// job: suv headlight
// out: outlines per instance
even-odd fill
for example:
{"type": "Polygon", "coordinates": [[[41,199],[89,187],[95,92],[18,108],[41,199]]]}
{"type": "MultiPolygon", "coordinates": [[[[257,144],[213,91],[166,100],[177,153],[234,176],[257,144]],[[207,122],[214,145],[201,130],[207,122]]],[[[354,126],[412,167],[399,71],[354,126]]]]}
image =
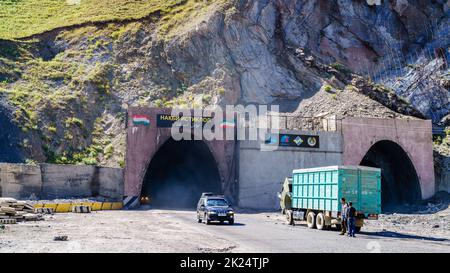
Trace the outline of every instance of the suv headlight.
{"type": "Polygon", "coordinates": [[[234,211],[228,211],[228,214],[234,214],[234,211]]]}
{"type": "Polygon", "coordinates": [[[208,214],[217,214],[217,212],[213,211],[209,211],[208,214]]]}

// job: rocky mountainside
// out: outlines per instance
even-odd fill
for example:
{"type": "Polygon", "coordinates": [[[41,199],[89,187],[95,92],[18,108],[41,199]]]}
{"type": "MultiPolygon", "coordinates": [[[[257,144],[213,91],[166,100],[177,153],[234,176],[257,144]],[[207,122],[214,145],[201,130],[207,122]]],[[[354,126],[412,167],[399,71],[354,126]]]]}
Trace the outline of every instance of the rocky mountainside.
{"type": "Polygon", "coordinates": [[[19,132],[10,136],[8,143],[15,143],[21,160],[67,163],[101,164],[111,166],[123,166],[125,138],[123,129],[126,108],[131,105],[198,107],[197,95],[202,95],[202,102],[221,105],[241,103],[280,104],[282,111],[311,116],[327,113],[343,116],[410,117],[439,119],[450,112],[449,94],[448,45],[449,1],[383,0],[381,6],[373,6],[362,0],[287,0],[179,0],[175,1],[145,0],[132,1],[114,0],[116,4],[110,7],[99,4],[97,13],[92,13],[96,0],[87,0],[65,7],[63,1],[41,0],[43,17],[29,22],[29,28],[22,25],[29,17],[17,19],[12,11],[16,9],[33,12],[25,6],[34,0],[1,2],[5,11],[11,11],[0,24],[0,99],[5,107],[0,108],[4,115],[12,117],[11,127],[19,132]],[[416,88],[423,77],[432,82],[434,89],[416,88]],[[60,10],[43,8],[58,1],[60,10]],[[80,14],[66,14],[64,7],[80,14]]]}

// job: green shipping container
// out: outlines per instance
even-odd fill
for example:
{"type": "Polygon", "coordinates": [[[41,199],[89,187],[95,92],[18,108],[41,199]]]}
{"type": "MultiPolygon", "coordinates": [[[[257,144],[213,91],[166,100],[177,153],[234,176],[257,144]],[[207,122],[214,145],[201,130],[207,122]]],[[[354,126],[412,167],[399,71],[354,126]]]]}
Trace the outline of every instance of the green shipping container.
{"type": "Polygon", "coordinates": [[[352,202],[357,211],[367,216],[370,214],[381,214],[381,169],[358,166],[334,166],[320,168],[294,170],[292,184],[292,207],[298,209],[305,209],[326,211],[339,212],[341,208],[340,198],[344,197],[348,202],[352,202]]]}

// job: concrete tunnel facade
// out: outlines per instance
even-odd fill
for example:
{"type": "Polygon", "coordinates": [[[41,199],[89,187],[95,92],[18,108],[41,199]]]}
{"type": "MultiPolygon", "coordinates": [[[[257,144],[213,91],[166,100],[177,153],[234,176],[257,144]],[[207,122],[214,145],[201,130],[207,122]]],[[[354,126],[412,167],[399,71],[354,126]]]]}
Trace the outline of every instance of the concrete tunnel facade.
{"type": "MultiPolygon", "coordinates": [[[[171,139],[171,129],[167,127],[158,127],[157,115],[171,115],[171,109],[145,108],[130,108],[128,113],[127,130],[127,145],[125,175],[124,192],[124,205],[133,207],[138,205],[146,175],[153,158],[158,151],[165,143],[171,139]],[[142,116],[149,119],[149,124],[146,126],[135,125],[132,118],[138,116],[142,116]]],[[[235,141],[230,141],[215,140],[211,141],[203,141],[208,148],[216,164],[223,194],[232,197],[236,195],[235,170],[233,163],[235,156],[235,141]]],[[[202,162],[199,162],[200,169],[202,162]]]]}
{"type": "MultiPolygon", "coordinates": [[[[210,155],[210,159],[216,166],[221,190],[234,204],[244,208],[273,210],[278,208],[278,200],[276,194],[280,189],[285,177],[290,176],[293,169],[339,165],[361,165],[373,146],[380,141],[389,141],[397,145],[404,151],[405,160],[410,160],[418,182],[417,188],[419,199],[426,199],[432,197],[435,193],[435,189],[431,121],[357,118],[345,118],[340,124],[337,131],[329,131],[318,129],[314,131],[281,130],[280,134],[301,135],[312,135],[320,139],[320,146],[314,148],[302,147],[280,147],[274,151],[268,152],[261,150],[262,142],[258,141],[202,140],[210,155]]],[[[129,207],[138,206],[143,192],[147,186],[149,173],[154,161],[159,161],[167,159],[158,159],[157,153],[171,142],[171,131],[168,127],[160,126],[159,121],[161,115],[170,115],[172,110],[168,109],[137,107],[133,107],[128,110],[127,131],[127,145],[124,187],[124,206],[129,207]],[[139,122],[139,118],[147,119],[148,123],[143,124],[139,122]]],[[[414,188],[402,187],[400,191],[414,191],[414,188]]],[[[198,168],[202,168],[203,162],[198,162],[198,168]]],[[[184,148],[173,148],[175,152],[184,148]]],[[[162,162],[157,169],[164,168],[162,162]]],[[[199,189],[196,194],[201,194],[199,189]]]]}

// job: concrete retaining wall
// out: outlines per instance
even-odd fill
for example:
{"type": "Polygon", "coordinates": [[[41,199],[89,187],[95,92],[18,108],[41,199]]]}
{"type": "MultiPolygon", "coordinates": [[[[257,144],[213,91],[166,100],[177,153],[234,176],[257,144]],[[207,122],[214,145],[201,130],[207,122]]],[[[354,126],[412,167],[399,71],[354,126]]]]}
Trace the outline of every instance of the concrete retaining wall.
{"type": "Polygon", "coordinates": [[[436,168],[436,190],[437,192],[441,191],[450,193],[450,157],[440,156],[439,157],[439,164],[436,168]]]}
{"type": "Polygon", "coordinates": [[[102,197],[116,201],[121,201],[123,196],[123,173],[122,169],[107,168],[92,166],[59,165],[49,164],[43,164],[36,166],[18,164],[0,163],[0,196],[11,197],[20,199],[29,198],[50,199],[67,198],[102,197]]]}
{"type": "Polygon", "coordinates": [[[0,163],[0,196],[9,197],[20,199],[25,198],[30,198],[33,193],[36,197],[40,196],[42,188],[42,183],[41,170],[39,166],[26,165],[18,164],[12,164],[0,163]]]}
{"type": "Polygon", "coordinates": [[[122,201],[124,194],[124,174],[123,169],[111,168],[98,168],[98,173],[99,180],[98,182],[99,188],[98,195],[116,201],[122,201]]]}
{"type": "Polygon", "coordinates": [[[92,166],[76,166],[56,165],[45,164],[41,165],[42,177],[42,197],[46,199],[54,199],[62,197],[72,197],[77,198],[89,196],[94,196],[92,188],[94,183],[99,181],[97,176],[96,178],[95,171],[96,167],[92,166]]]}
{"type": "Polygon", "coordinates": [[[443,173],[437,182],[437,191],[440,191],[450,193],[450,173],[448,172],[444,173],[443,173]]]}
{"type": "Polygon", "coordinates": [[[313,132],[295,132],[291,131],[282,133],[313,135],[319,135],[320,139],[320,149],[315,149],[288,147],[280,147],[274,151],[261,151],[260,148],[261,143],[257,141],[240,141],[239,154],[239,207],[245,208],[273,210],[279,208],[279,201],[277,194],[281,189],[285,177],[292,176],[293,169],[338,165],[342,164],[342,137],[340,133],[328,132],[315,133],[313,132]]]}

